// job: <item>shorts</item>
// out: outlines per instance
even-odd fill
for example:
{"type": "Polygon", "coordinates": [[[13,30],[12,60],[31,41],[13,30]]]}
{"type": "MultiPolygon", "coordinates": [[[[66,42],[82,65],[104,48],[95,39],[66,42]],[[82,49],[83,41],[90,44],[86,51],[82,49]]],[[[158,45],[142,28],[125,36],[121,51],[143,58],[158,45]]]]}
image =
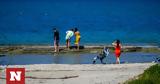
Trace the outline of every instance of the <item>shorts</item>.
{"type": "Polygon", "coordinates": [[[59,46],[59,40],[55,40],[55,45],[59,46]]]}

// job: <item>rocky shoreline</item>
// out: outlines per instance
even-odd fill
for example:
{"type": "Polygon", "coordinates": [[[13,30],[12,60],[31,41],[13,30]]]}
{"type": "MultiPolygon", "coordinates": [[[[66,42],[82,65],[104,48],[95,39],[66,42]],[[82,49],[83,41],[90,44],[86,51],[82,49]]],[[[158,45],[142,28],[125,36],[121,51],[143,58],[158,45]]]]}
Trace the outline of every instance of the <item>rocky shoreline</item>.
{"type": "MultiPolygon", "coordinates": [[[[46,45],[42,46],[38,45],[22,45],[18,46],[0,46],[0,53],[1,55],[6,54],[33,54],[31,53],[38,54],[42,54],[55,53],[54,51],[54,47],[52,46],[46,45]]],[[[89,46],[85,45],[87,46],[80,46],[80,50],[78,52],[75,47],[76,46],[72,46],[71,45],[70,50],[68,50],[64,47],[66,46],[60,46],[60,53],[78,53],[76,52],[83,53],[89,53],[96,52],[96,53],[101,51],[101,48],[102,50],[104,46],[89,46]]],[[[153,52],[158,53],[160,52],[160,48],[157,46],[123,46],[123,47],[122,51],[125,52],[138,52],[136,51],[142,52],[140,51],[145,52],[153,52]]],[[[109,48],[111,52],[112,52],[114,48],[112,47],[114,46],[106,45],[105,47],[109,48]]]]}

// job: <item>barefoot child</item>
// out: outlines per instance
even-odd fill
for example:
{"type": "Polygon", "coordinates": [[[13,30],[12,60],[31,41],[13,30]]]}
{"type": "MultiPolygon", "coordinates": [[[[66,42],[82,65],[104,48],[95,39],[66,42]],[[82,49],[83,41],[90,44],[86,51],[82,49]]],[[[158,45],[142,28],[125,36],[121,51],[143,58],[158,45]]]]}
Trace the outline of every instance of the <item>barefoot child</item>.
{"type": "Polygon", "coordinates": [[[70,40],[71,38],[74,34],[73,29],[69,30],[66,32],[66,39],[65,37],[66,41],[66,46],[69,51],[70,44],[70,40]]]}
{"type": "Polygon", "coordinates": [[[54,46],[55,52],[59,52],[59,31],[55,28],[53,29],[54,33],[54,46]]]}
{"type": "Polygon", "coordinates": [[[79,50],[79,46],[80,38],[81,38],[80,33],[76,27],[74,32],[76,39],[75,38],[75,43],[77,50],[79,50]]]}

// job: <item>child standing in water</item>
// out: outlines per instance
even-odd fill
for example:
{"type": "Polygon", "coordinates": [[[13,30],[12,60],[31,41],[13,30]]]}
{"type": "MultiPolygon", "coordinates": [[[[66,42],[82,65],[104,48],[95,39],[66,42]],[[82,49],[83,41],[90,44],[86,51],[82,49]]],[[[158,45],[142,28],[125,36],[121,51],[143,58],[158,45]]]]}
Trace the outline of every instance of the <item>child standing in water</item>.
{"type": "Polygon", "coordinates": [[[116,64],[120,64],[120,59],[119,58],[121,54],[121,47],[122,47],[120,43],[120,40],[117,40],[111,44],[113,45],[115,49],[114,53],[115,51],[116,60],[116,64]]]}
{"type": "Polygon", "coordinates": [[[55,52],[59,52],[59,31],[55,28],[53,29],[54,33],[54,44],[55,52]]]}
{"type": "Polygon", "coordinates": [[[70,40],[71,38],[74,34],[73,29],[71,29],[67,31],[66,34],[66,39],[65,37],[66,41],[66,46],[69,51],[70,44],[70,40]]]}
{"type": "Polygon", "coordinates": [[[77,46],[77,50],[79,50],[79,46],[80,38],[81,38],[80,33],[76,27],[74,33],[76,38],[75,41],[75,45],[77,46]]]}

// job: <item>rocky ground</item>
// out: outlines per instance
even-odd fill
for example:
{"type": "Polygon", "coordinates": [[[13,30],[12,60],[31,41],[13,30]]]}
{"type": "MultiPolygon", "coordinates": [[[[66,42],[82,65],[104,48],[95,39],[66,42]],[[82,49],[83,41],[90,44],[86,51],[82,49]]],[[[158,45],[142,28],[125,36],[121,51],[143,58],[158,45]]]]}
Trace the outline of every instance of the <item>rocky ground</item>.
{"type": "MultiPolygon", "coordinates": [[[[41,46],[39,45],[35,46],[37,45],[21,45],[15,46],[17,45],[13,45],[9,46],[0,46],[0,56],[2,56],[6,54],[42,54],[55,53],[54,51],[54,47],[52,46],[46,45],[42,46],[41,44],[41,46]]],[[[60,52],[58,53],[78,53],[76,52],[81,53],[97,53],[101,51],[103,49],[104,45],[103,46],[101,45],[97,46],[80,46],[80,50],[78,51],[77,51],[75,46],[71,46],[69,51],[67,48],[66,50],[65,46],[60,46],[60,52]]],[[[122,51],[123,52],[147,52],[160,53],[160,48],[157,46],[123,46],[122,51]]],[[[112,53],[114,49],[113,46],[107,45],[104,46],[108,48],[109,48],[109,49],[112,53]]]]}

